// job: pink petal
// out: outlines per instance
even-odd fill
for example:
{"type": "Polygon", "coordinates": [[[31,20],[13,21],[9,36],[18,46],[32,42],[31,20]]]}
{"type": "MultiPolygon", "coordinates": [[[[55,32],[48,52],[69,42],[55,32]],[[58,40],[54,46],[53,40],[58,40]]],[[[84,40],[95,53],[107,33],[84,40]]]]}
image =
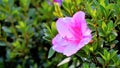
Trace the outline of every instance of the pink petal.
{"type": "Polygon", "coordinates": [[[78,51],[87,44],[89,43],[92,38],[92,36],[89,36],[85,37],[82,39],[78,45],[78,46],[76,50],[77,51],[78,51]]]}
{"type": "Polygon", "coordinates": [[[77,44],[73,44],[72,42],[72,44],[70,43],[64,50],[63,54],[67,56],[70,56],[76,53],[79,49],[78,50],[78,45],[77,44]]]}
{"type": "Polygon", "coordinates": [[[80,27],[76,24],[77,25],[71,26],[70,32],[71,31],[74,37],[72,39],[76,41],[77,42],[79,42],[81,40],[82,36],[82,32],[80,27]]]}
{"type": "Polygon", "coordinates": [[[64,53],[63,52],[65,48],[66,47],[60,46],[58,44],[56,45],[55,45],[51,48],[54,48],[52,49],[60,53],[64,53]]]}
{"type": "Polygon", "coordinates": [[[67,41],[62,38],[58,33],[56,36],[56,37],[53,38],[52,43],[53,44],[52,48],[56,51],[62,53],[64,50],[66,46],[67,45],[68,45],[67,41]]]}
{"type": "Polygon", "coordinates": [[[79,48],[84,47],[80,45],[85,45],[89,43],[92,38],[92,36],[90,35],[88,36],[84,36],[82,40],[81,40],[79,44],[79,48]]]}
{"type": "Polygon", "coordinates": [[[73,36],[69,29],[71,24],[71,18],[70,17],[67,17],[63,18],[59,18],[56,23],[57,29],[59,34],[63,37],[72,38],[73,36]]]}
{"type": "MultiPolygon", "coordinates": [[[[82,11],[78,11],[80,12],[76,12],[73,16],[74,20],[77,20],[75,19],[80,20],[84,20],[85,18],[85,13],[82,11]]],[[[79,22],[79,21],[78,20],[78,22],[79,22]]]]}
{"type": "Polygon", "coordinates": [[[85,18],[85,13],[81,11],[78,12],[73,15],[73,18],[74,24],[75,22],[78,26],[79,24],[79,28],[80,27],[83,34],[85,33],[83,32],[85,32],[87,28],[87,24],[85,18]]]}
{"type": "Polygon", "coordinates": [[[76,53],[78,52],[76,51],[79,51],[83,46],[84,48],[85,44],[88,44],[92,37],[91,35],[86,37],[85,37],[81,40],[79,44],[71,43],[70,42],[68,46],[66,46],[66,48],[64,50],[63,54],[67,56],[70,56],[76,53]]]}
{"type": "Polygon", "coordinates": [[[87,36],[91,35],[91,31],[88,27],[85,32],[84,31],[83,36],[87,36]]]}

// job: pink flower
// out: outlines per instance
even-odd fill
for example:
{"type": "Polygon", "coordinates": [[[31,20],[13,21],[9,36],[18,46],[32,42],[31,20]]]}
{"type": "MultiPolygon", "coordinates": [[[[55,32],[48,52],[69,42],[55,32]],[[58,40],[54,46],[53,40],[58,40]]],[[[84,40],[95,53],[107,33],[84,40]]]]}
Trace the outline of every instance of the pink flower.
{"type": "Polygon", "coordinates": [[[62,4],[62,0],[53,0],[54,3],[58,3],[60,7],[62,4]]]}
{"type": "Polygon", "coordinates": [[[78,51],[83,47],[84,47],[86,43],[87,45],[92,38],[91,31],[87,26],[87,24],[85,18],[85,13],[81,11],[78,12],[73,15],[73,17],[71,17],[59,18],[56,23],[56,28],[57,26],[58,33],[54,39],[53,37],[52,44],[53,44],[52,48],[56,51],[62,53],[67,56],[70,56],[74,54],[78,51]]]}

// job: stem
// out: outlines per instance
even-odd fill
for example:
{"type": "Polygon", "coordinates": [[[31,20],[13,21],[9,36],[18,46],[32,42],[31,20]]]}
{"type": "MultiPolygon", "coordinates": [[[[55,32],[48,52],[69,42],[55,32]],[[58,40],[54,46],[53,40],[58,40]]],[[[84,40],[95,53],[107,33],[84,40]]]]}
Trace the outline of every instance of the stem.
{"type": "Polygon", "coordinates": [[[94,61],[95,59],[95,64],[97,64],[97,59],[95,54],[93,53],[92,53],[94,61]]]}
{"type": "Polygon", "coordinates": [[[1,30],[2,26],[1,28],[1,22],[0,25],[0,38],[1,36],[1,30]]]}
{"type": "Polygon", "coordinates": [[[25,41],[25,46],[28,47],[28,42],[29,38],[27,32],[24,37],[25,41]]]}
{"type": "Polygon", "coordinates": [[[119,19],[119,15],[115,21],[115,25],[117,25],[119,19]]]}
{"type": "Polygon", "coordinates": [[[96,35],[97,41],[98,41],[99,36],[97,28],[97,24],[95,19],[94,22],[94,26],[96,29],[95,28],[96,33],[97,37],[96,35]]]}
{"type": "Polygon", "coordinates": [[[15,33],[16,38],[18,38],[17,30],[16,29],[13,22],[11,22],[11,24],[13,29],[14,35],[15,33]]]}

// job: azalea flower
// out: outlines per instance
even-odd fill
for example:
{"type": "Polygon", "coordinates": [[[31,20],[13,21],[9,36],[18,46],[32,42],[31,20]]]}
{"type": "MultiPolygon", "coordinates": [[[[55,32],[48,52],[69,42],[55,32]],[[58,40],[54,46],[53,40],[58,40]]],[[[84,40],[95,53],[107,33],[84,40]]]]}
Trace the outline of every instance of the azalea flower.
{"type": "Polygon", "coordinates": [[[57,26],[58,33],[52,40],[53,47],[52,45],[53,50],[58,51],[56,52],[62,53],[67,56],[70,56],[76,53],[83,47],[87,44],[89,43],[92,38],[91,31],[88,27],[85,19],[85,13],[82,11],[78,11],[80,12],[76,12],[73,16],[74,17],[69,17],[59,18],[56,23],[56,28],[57,26]]]}

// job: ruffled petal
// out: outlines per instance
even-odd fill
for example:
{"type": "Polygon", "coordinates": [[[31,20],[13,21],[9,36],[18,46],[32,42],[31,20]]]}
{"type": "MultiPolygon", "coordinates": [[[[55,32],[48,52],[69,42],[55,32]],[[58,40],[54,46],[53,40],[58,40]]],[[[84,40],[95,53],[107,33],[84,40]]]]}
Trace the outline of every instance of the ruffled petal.
{"type": "Polygon", "coordinates": [[[59,18],[56,23],[57,29],[59,34],[63,37],[72,38],[73,37],[72,32],[71,34],[69,27],[70,29],[71,22],[71,18],[70,17],[66,17],[64,18],[59,18]]]}

